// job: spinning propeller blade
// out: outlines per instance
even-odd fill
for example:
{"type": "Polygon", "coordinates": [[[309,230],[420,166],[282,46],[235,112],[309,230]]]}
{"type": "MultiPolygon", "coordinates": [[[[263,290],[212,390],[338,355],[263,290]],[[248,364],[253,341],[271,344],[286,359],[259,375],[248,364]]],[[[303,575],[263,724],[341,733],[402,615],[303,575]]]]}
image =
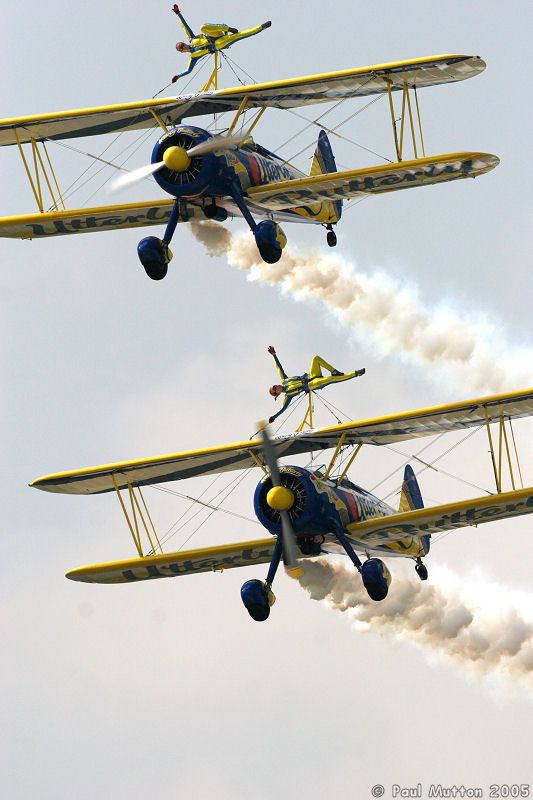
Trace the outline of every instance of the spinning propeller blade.
{"type": "Polygon", "coordinates": [[[155,172],[165,165],[163,161],[143,166],[125,174],[121,175],[112,181],[110,185],[110,191],[116,191],[120,189],[136,183],[147,177],[155,172]]]}
{"type": "MultiPolygon", "coordinates": [[[[291,577],[298,578],[302,572],[298,564],[298,551],[294,531],[290,520],[289,511],[293,501],[287,500],[288,504],[284,502],[283,495],[280,503],[271,506],[280,512],[282,532],[283,558],[286,571],[291,577]]],[[[269,472],[273,488],[269,491],[277,490],[276,501],[280,494],[279,489],[291,496],[290,490],[284,488],[281,480],[278,465],[273,445],[268,433],[268,426],[263,422],[258,426],[263,444],[262,448],[264,459],[269,472]]],[[[268,499],[270,491],[266,501],[270,503],[268,499]]]]}
{"type": "Polygon", "coordinates": [[[118,177],[110,185],[110,191],[113,192],[134,184],[153,174],[164,166],[179,171],[186,169],[191,158],[208,153],[235,149],[249,137],[247,133],[233,136],[214,136],[187,150],[180,147],[169,147],[165,154],[169,154],[164,160],[141,167],[118,177]],[[171,151],[173,151],[177,163],[174,167],[171,151]]]}
{"type": "Polygon", "coordinates": [[[248,133],[238,135],[232,136],[214,136],[188,150],[187,155],[192,157],[215,151],[234,150],[248,138],[248,133]]]}

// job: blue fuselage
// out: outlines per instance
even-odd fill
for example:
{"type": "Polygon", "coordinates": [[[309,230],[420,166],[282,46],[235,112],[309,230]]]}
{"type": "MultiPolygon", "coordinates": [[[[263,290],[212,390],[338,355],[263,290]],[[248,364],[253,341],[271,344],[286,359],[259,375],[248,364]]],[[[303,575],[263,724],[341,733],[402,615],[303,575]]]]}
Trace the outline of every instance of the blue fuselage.
{"type": "MultiPolygon", "coordinates": [[[[289,513],[294,532],[298,541],[315,537],[323,540],[326,548],[336,550],[335,531],[341,528],[357,550],[383,550],[401,555],[417,556],[426,551],[420,536],[411,536],[381,544],[377,547],[366,547],[363,539],[359,540],[352,526],[377,517],[384,517],[397,513],[394,509],[369,492],[345,479],[338,485],[333,481],[323,478],[319,472],[312,472],[302,467],[286,466],[280,468],[281,482],[294,493],[295,502],[289,513]]],[[[254,510],[260,522],[274,535],[279,535],[281,531],[279,513],[270,508],[265,498],[271,485],[269,476],[265,476],[256,488],[254,498],[254,510]]]]}
{"type": "MultiPolygon", "coordinates": [[[[189,168],[180,172],[175,172],[165,167],[155,173],[154,178],[161,188],[170,195],[188,201],[196,202],[213,198],[222,199],[231,198],[236,185],[244,197],[250,188],[307,177],[303,173],[287,163],[280,157],[252,141],[248,140],[236,149],[215,151],[192,157],[189,168]]],[[[160,137],[152,152],[152,163],[161,162],[166,149],[177,145],[187,150],[213,138],[210,133],[200,128],[181,125],[171,130],[160,137]]],[[[296,209],[288,209],[282,213],[301,218],[306,217],[319,222],[327,217],[326,203],[314,202],[307,206],[296,209]]]]}

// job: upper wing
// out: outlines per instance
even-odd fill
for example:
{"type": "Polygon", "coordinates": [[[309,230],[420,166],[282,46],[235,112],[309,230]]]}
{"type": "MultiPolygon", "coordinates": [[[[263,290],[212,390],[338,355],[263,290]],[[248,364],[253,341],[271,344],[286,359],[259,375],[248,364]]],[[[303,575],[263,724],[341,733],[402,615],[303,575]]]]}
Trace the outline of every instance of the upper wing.
{"type": "Polygon", "coordinates": [[[478,56],[456,55],[440,55],[422,58],[281,80],[171,98],[162,98],[0,120],[0,146],[17,144],[17,136],[21,144],[32,139],[67,139],[151,127],[156,124],[152,111],[156,112],[167,124],[175,125],[185,118],[237,110],[243,99],[247,97],[247,108],[261,107],[290,108],[322,102],[332,102],[340,99],[384,93],[390,85],[392,90],[404,89],[404,85],[417,88],[462,80],[473,77],[485,69],[485,63],[478,56]]]}
{"type": "Polygon", "coordinates": [[[524,489],[426,508],[374,519],[365,522],[349,524],[347,527],[352,538],[371,546],[380,545],[392,540],[398,540],[411,536],[422,536],[508,518],[533,513],[533,488],[524,489]]]}
{"type": "MultiPolygon", "coordinates": [[[[518,392],[495,395],[365,420],[350,422],[306,432],[275,437],[272,442],[278,458],[325,450],[336,446],[342,436],[344,444],[385,444],[483,425],[501,418],[514,419],[533,415],[533,388],[518,392]]],[[[205,449],[169,454],[156,457],[115,463],[43,476],[33,481],[30,485],[46,491],[71,494],[90,494],[110,491],[129,485],[145,485],[188,478],[195,476],[255,467],[262,443],[257,439],[205,449]]]]}
{"type": "Polygon", "coordinates": [[[60,140],[154,127],[158,124],[152,112],[156,112],[167,124],[177,124],[187,113],[195,101],[184,98],[160,98],[119,104],[34,115],[0,120],[0,146],[11,145],[44,139],[60,140]]]}
{"type": "Polygon", "coordinates": [[[260,206],[274,211],[308,205],[318,201],[332,201],[359,197],[365,195],[376,194],[414,187],[435,184],[463,178],[474,178],[495,168],[499,163],[499,159],[493,155],[475,152],[465,152],[448,154],[336,173],[329,173],[255,187],[248,190],[247,197],[260,206]]]}

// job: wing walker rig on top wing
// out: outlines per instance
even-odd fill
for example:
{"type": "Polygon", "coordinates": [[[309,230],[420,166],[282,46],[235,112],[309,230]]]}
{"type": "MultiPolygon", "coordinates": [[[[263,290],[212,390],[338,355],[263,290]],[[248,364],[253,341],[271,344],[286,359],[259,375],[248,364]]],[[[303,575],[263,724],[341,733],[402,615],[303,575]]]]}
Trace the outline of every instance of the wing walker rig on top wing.
{"type": "MultiPolygon", "coordinates": [[[[470,526],[533,513],[533,487],[524,488],[512,420],[533,415],[533,388],[517,392],[483,397],[454,403],[314,429],[310,427],[311,391],[304,419],[296,432],[272,438],[265,423],[260,426],[259,439],[46,475],[29,484],[47,492],[84,495],[116,492],[138,555],[134,558],[86,565],[67,572],[67,579],[92,583],[127,583],[263,564],[269,564],[265,580],[249,579],[242,586],[241,597],[252,619],[266,621],[274,600],[272,585],[281,560],[290,576],[299,577],[302,560],[324,554],[344,554],[352,561],[371,600],[380,601],[387,596],[392,576],[383,558],[402,557],[414,560],[421,581],[429,577],[423,559],[429,553],[432,536],[470,526]],[[386,447],[411,439],[477,428],[486,429],[496,489],[482,496],[425,508],[413,468],[405,466],[398,511],[346,477],[363,446],[386,447]],[[261,539],[184,551],[164,552],[144,495],[143,488],[199,476],[254,469],[262,474],[253,496],[255,515],[271,536],[261,539]],[[334,450],[328,464],[320,468],[278,463],[280,459],[326,451],[334,450]],[[504,479],[511,482],[511,490],[503,490],[504,479]]],[[[204,498],[200,504],[213,508],[204,498]]]]}
{"type": "Polygon", "coordinates": [[[473,78],[485,70],[485,62],[477,56],[456,54],[431,56],[228,88],[218,88],[219,57],[225,56],[214,44],[223,34],[232,37],[234,29],[207,25],[205,39],[215,62],[209,79],[197,93],[0,120],[0,146],[17,146],[38,209],[36,213],[0,218],[0,236],[25,239],[149,226],[166,226],[162,237],[148,236],[139,241],[138,255],[147,273],[155,281],[165,277],[172,254],[169,247],[178,223],[209,219],[222,223],[229,217],[242,217],[250,228],[263,261],[277,263],[287,240],[280,223],[293,222],[316,224],[326,227],[328,245],[336,245],[335,227],[340,221],[345,200],[479,176],[493,169],[500,161],[493,155],[473,150],[428,156],[423,135],[419,89],[473,78]],[[381,165],[338,171],[326,129],[320,132],[309,175],[253,140],[252,133],[268,109],[293,109],[327,103],[333,104],[374,95],[387,97],[395,156],[381,165]],[[161,130],[152,149],[151,163],[129,174],[121,164],[98,157],[98,162],[123,172],[131,181],[151,175],[169,199],[68,209],[51,158],[52,145],[64,141],[151,128],[161,130]],[[217,117],[230,115],[222,132],[215,135],[209,130],[189,123],[190,118],[217,117]]]}

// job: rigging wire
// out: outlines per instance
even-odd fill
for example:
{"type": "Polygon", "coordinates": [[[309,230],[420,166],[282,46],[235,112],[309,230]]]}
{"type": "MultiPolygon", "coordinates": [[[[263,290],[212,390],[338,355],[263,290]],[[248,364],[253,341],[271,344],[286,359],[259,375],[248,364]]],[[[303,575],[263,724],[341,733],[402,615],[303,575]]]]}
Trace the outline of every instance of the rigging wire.
{"type": "MultiPolygon", "coordinates": [[[[43,137],[44,140],[65,148],[82,155],[89,157],[92,161],[68,187],[63,193],[64,198],[70,197],[93,179],[107,166],[111,167],[116,170],[127,171],[124,165],[134,153],[135,153],[157,126],[156,122],[148,127],[147,131],[141,131],[140,135],[119,152],[114,158],[118,159],[141,140],[141,144],[133,150],[127,158],[119,164],[101,158],[120,138],[125,133],[130,131],[120,131],[107,146],[103,149],[99,155],[92,154],[79,149],[62,141],[43,137]],[[84,175],[94,167],[95,162],[101,162],[103,166],[92,175],[85,180],[81,185],[74,189],[84,175]]],[[[207,59],[196,73],[187,83],[182,89],[187,90],[193,79],[197,78],[201,73],[207,64],[207,59]]],[[[108,182],[109,178],[84,201],[87,202],[108,182]]],[[[172,84],[169,84],[153,96],[154,99],[172,84]]],[[[51,211],[54,207],[52,206],[47,210],[51,211]]],[[[138,120],[142,112],[139,112],[138,120]]]]}
{"type": "Polygon", "coordinates": [[[242,81],[230,62],[230,59],[222,52],[224,51],[220,51],[220,54],[224,59],[227,63],[227,65],[229,68],[233,73],[241,85],[245,85],[244,81],[242,81]]]}
{"type": "MultiPolygon", "coordinates": [[[[319,125],[318,120],[322,117],[318,117],[316,121],[313,121],[299,133],[292,137],[289,141],[296,138],[308,128],[314,125],[321,127],[328,133],[334,135],[367,152],[389,163],[393,163],[392,160],[361,144],[342,135],[337,133],[338,129],[370,107],[372,105],[382,99],[383,95],[379,95],[366,104],[363,108],[359,109],[332,128],[328,128],[323,125],[319,125]]],[[[296,153],[291,156],[290,161],[302,154],[306,150],[314,145],[316,141],[313,141],[296,153]]],[[[349,98],[344,98],[340,103],[344,102],[349,98]]],[[[329,110],[333,110],[339,104],[337,104],[329,110]]]]}
{"type": "MultiPolygon", "coordinates": [[[[231,481],[228,486],[223,487],[212,499],[211,502],[217,499],[222,493],[226,491],[219,503],[219,506],[228,499],[228,498],[255,467],[250,467],[231,481]]],[[[215,512],[220,509],[216,508],[210,511],[207,515],[200,523],[178,547],[179,552],[193,537],[215,512]]],[[[182,529],[186,525],[190,523],[200,513],[205,510],[204,506],[197,511],[187,520],[174,531],[171,534],[170,531],[160,540],[162,544],[166,542],[182,529]]]]}
{"type": "MultiPolygon", "coordinates": [[[[415,455],[410,456],[403,466],[405,466],[412,459],[417,460],[423,465],[417,474],[421,474],[428,469],[432,469],[437,472],[471,487],[479,490],[489,495],[494,494],[489,490],[479,486],[464,479],[458,476],[441,469],[434,466],[435,463],[440,460],[466,441],[469,438],[481,430],[483,426],[480,426],[471,430],[461,439],[441,454],[428,463],[421,460],[415,455]]],[[[401,490],[401,485],[386,495],[383,499],[386,500],[401,490]]],[[[389,449],[405,457],[405,454],[389,445],[389,449]]]]}
{"type": "MultiPolygon", "coordinates": [[[[222,508],[222,505],[243,480],[256,468],[255,465],[246,470],[239,476],[235,477],[207,502],[200,500],[220,477],[222,473],[218,474],[205,490],[200,494],[199,498],[195,498],[155,485],[151,487],[192,500],[191,504],[187,508],[160,539],[162,545],[187,525],[205,509],[210,509],[210,513],[203,520],[180,545],[178,552],[185,545],[216,511],[220,511],[260,525],[258,521],[232,511],[222,508]],[[178,524],[197,503],[203,506],[194,513],[180,525],[178,524]],[[212,504],[223,493],[228,490],[217,505],[212,504]]],[[[277,435],[281,429],[285,425],[301,403],[303,396],[302,396],[273,435],[277,435]]]]}
{"type": "Polygon", "coordinates": [[[248,77],[253,83],[257,83],[257,80],[252,76],[240,65],[235,62],[230,56],[226,54],[222,51],[219,52],[227,62],[241,84],[241,85],[245,85],[238,76],[234,69],[230,66],[231,64],[238,69],[248,77]]]}
{"type": "MultiPolygon", "coordinates": [[[[137,145],[118,166],[119,170],[123,168],[125,163],[127,163],[134,154],[144,145],[146,141],[153,132],[154,128],[153,127],[143,132],[143,135],[137,141],[137,145]]],[[[87,203],[112,179],[112,175],[108,175],[108,177],[86,198],[84,202],[87,203]]],[[[105,168],[103,167],[99,170],[98,170],[94,177],[105,168]]],[[[122,155],[130,147],[128,147],[118,155],[122,155]]]]}
{"type": "MultiPolygon", "coordinates": [[[[428,469],[432,469],[450,478],[490,495],[494,493],[491,491],[450,472],[434,466],[436,462],[442,459],[469,438],[479,432],[483,426],[478,426],[467,432],[465,436],[457,442],[448,448],[429,463],[424,461],[419,457],[425,450],[434,445],[442,438],[448,434],[447,430],[439,434],[415,453],[409,455],[391,445],[380,445],[386,449],[405,458],[405,462],[394,470],[372,487],[369,491],[374,493],[376,489],[392,477],[400,470],[404,468],[411,460],[415,460],[422,464],[422,469],[417,473],[420,474],[428,469]]],[[[347,415],[330,403],[329,411],[334,415],[332,409],[336,411],[348,421],[351,421],[347,415]]],[[[385,501],[396,493],[401,490],[401,485],[380,499],[385,501]]],[[[329,403],[322,398],[318,398],[327,407],[329,403]]],[[[336,419],[340,423],[340,419],[336,419]]]]}
{"type": "MultiPolygon", "coordinates": [[[[341,104],[348,98],[343,98],[325,112],[313,120],[299,113],[293,109],[287,108],[283,110],[296,117],[308,123],[307,125],[276,148],[280,149],[284,147],[311,127],[315,126],[323,128],[329,134],[331,134],[389,163],[393,163],[390,159],[363,145],[339,133],[338,129],[352,119],[365,111],[372,105],[382,99],[385,95],[378,95],[361,108],[352,114],[333,128],[329,128],[324,124],[319,122],[327,114],[341,104]]],[[[233,73],[241,85],[245,85],[233,67],[234,66],[241,70],[250,80],[256,83],[256,79],[248,73],[239,65],[224,53],[221,53],[233,73]]],[[[283,163],[288,163],[315,143],[315,141],[298,153],[283,163]]]]}
{"type": "Polygon", "coordinates": [[[259,524],[258,520],[218,506],[213,506],[210,502],[205,502],[199,499],[186,494],[181,493],[175,490],[170,489],[167,487],[156,484],[152,487],[159,491],[173,495],[183,499],[189,500],[195,503],[215,511],[218,511],[255,524],[259,524]]]}

